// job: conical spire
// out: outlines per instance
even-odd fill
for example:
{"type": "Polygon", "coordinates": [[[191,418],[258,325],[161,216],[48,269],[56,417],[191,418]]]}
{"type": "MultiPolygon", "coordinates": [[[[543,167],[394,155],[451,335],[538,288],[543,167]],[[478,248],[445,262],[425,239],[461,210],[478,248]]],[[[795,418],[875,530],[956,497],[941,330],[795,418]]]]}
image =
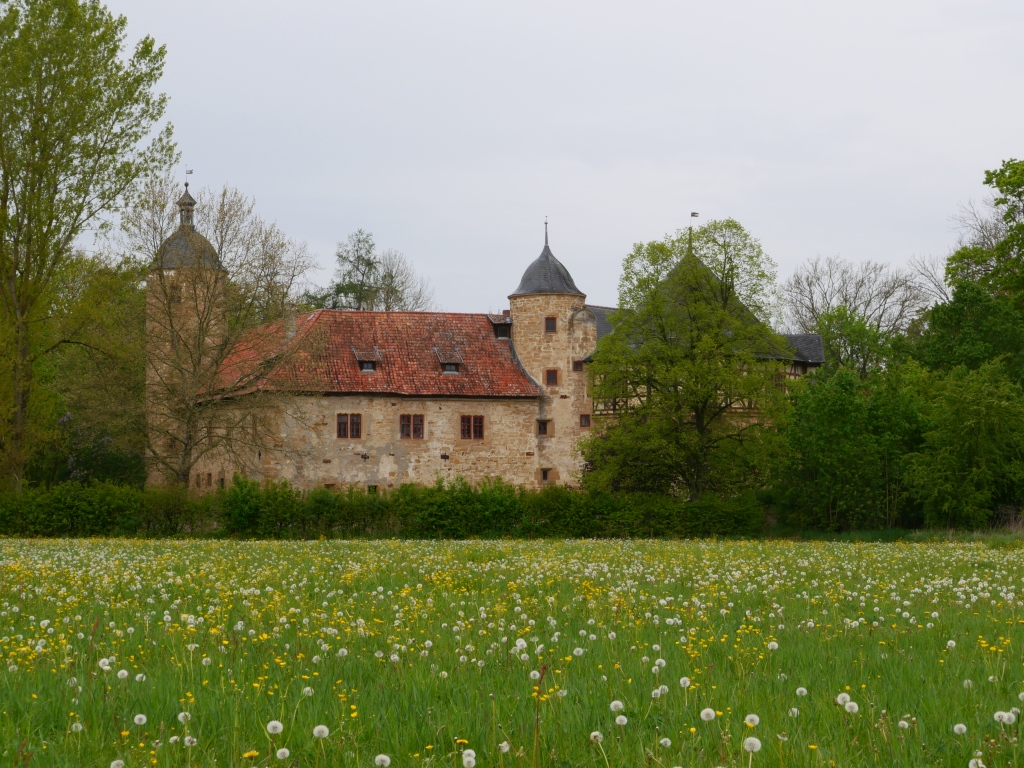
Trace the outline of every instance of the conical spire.
{"type": "Polygon", "coordinates": [[[194,229],[194,209],[196,204],[195,200],[188,191],[189,182],[185,182],[185,190],[183,194],[177,202],[179,208],[180,224],[181,228],[194,229]]]}
{"type": "Polygon", "coordinates": [[[558,293],[584,295],[577,287],[568,271],[554,256],[549,246],[547,221],[545,221],[545,243],[541,254],[534,262],[529,265],[524,273],[519,286],[511,295],[522,295],[546,293],[558,293]]]}

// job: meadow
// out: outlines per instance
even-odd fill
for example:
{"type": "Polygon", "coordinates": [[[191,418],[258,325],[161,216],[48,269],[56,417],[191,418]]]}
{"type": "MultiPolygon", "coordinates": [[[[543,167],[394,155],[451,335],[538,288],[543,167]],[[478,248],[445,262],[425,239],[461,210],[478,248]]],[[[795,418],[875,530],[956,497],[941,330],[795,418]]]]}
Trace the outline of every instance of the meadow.
{"type": "Polygon", "coordinates": [[[1024,554],[982,542],[874,543],[715,541],[278,542],[0,539],[0,764],[20,766],[508,766],[974,766],[1021,766],[1019,707],[1024,706],[1024,554]]]}

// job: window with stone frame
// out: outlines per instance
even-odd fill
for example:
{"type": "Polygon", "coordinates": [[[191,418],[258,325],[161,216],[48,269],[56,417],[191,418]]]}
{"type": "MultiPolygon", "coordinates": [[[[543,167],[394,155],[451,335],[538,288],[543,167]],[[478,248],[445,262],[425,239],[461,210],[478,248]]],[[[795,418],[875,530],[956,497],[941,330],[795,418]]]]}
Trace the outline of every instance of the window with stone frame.
{"type": "Polygon", "coordinates": [[[557,326],[557,318],[549,316],[550,317],[545,317],[545,333],[552,333],[556,332],[557,326]]]}
{"type": "Polygon", "coordinates": [[[537,434],[540,436],[548,436],[552,434],[552,428],[550,420],[538,420],[537,425],[537,434]]]}
{"type": "Polygon", "coordinates": [[[357,439],[361,438],[361,414],[355,413],[350,414],[337,414],[337,418],[336,437],[340,439],[357,439]]]}
{"type": "Polygon", "coordinates": [[[591,418],[590,414],[580,414],[580,428],[589,428],[591,425],[591,418]]]}
{"type": "Polygon", "coordinates": [[[580,372],[584,370],[584,362],[581,360],[575,360],[572,364],[572,370],[575,372],[580,372]]]}
{"type": "Polygon", "coordinates": [[[400,416],[400,439],[423,439],[424,435],[424,416],[420,414],[404,414],[400,416]]]}
{"type": "Polygon", "coordinates": [[[481,415],[468,416],[470,415],[462,415],[460,421],[460,431],[461,439],[471,440],[482,440],[484,437],[484,417],[481,415]]]}
{"type": "Polygon", "coordinates": [[[549,386],[557,386],[558,382],[558,369],[548,369],[545,373],[545,384],[549,386]]]}

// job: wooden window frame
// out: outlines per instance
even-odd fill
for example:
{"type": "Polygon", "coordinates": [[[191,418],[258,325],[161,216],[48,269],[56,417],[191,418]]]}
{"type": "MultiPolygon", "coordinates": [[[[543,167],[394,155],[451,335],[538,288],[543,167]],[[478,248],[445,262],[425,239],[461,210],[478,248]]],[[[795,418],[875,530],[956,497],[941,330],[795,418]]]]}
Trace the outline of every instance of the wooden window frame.
{"type": "Polygon", "coordinates": [[[584,362],[581,360],[575,360],[572,364],[572,368],[573,372],[582,372],[584,369],[584,362]]]}
{"type": "Polygon", "coordinates": [[[483,440],[485,435],[484,419],[484,415],[462,415],[460,418],[460,439],[465,440],[483,440]]]}
{"type": "Polygon", "coordinates": [[[580,414],[580,428],[591,428],[591,419],[592,418],[590,414],[580,414]]]}
{"type": "Polygon", "coordinates": [[[361,439],[361,413],[338,413],[336,417],[336,439],[361,439]]]}
{"type": "Polygon", "coordinates": [[[377,361],[359,361],[360,372],[362,373],[377,372],[377,361]]]}
{"type": "Polygon", "coordinates": [[[545,386],[558,386],[559,382],[558,369],[546,369],[545,374],[545,386]]]}
{"type": "Polygon", "coordinates": [[[553,316],[549,316],[544,319],[545,326],[544,327],[545,333],[557,333],[557,317],[553,316]]]}
{"type": "Polygon", "coordinates": [[[412,439],[421,440],[425,438],[425,424],[424,415],[420,414],[412,414],[412,439]]]}
{"type": "Polygon", "coordinates": [[[412,414],[400,414],[400,439],[411,439],[412,431],[412,414]]]}
{"type": "Polygon", "coordinates": [[[551,425],[552,423],[550,419],[539,419],[537,422],[537,435],[540,436],[547,437],[552,435],[551,425]]]}
{"type": "Polygon", "coordinates": [[[456,374],[460,373],[460,363],[444,363],[442,366],[442,372],[446,374],[456,374]]]}

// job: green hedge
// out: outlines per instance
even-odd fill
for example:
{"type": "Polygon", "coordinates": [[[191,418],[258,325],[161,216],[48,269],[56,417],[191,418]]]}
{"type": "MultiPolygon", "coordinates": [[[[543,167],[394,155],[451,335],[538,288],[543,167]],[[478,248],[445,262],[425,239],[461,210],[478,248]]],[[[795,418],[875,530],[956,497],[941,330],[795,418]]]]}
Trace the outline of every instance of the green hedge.
{"type": "Polygon", "coordinates": [[[339,493],[323,489],[301,491],[284,482],[262,484],[237,477],[228,489],[197,498],[178,488],[138,488],[107,483],[65,484],[0,496],[0,536],[158,536],[191,535],[284,539],[396,537],[410,538],[533,537],[612,537],[756,535],[762,531],[765,511],[752,494],[729,499],[707,498],[692,502],[656,495],[607,495],[551,486],[535,492],[497,481],[474,487],[460,480],[429,486],[404,485],[385,494],[351,490],[339,493]]]}

